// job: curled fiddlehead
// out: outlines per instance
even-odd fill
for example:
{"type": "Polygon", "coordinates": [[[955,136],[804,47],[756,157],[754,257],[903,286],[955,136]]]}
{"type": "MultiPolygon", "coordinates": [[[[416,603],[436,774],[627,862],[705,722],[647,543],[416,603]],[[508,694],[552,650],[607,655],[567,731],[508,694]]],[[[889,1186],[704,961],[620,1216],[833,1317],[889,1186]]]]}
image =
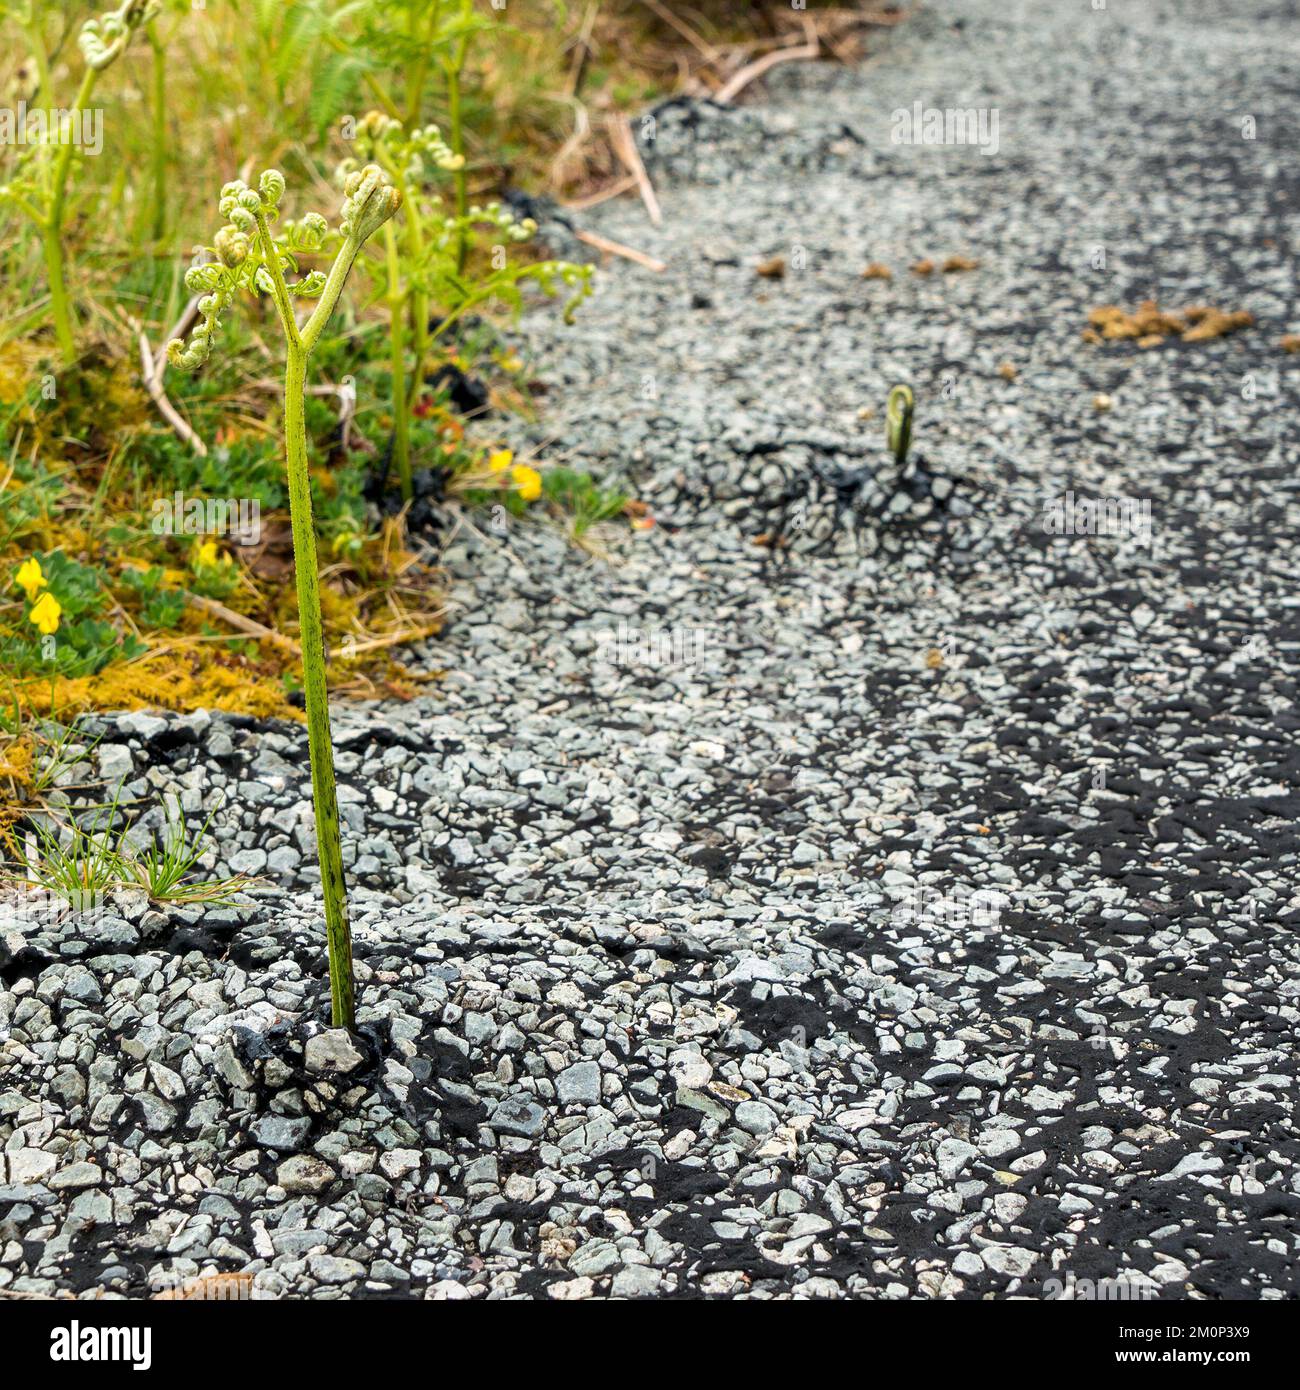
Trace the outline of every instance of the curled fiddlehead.
{"type": "Polygon", "coordinates": [[[888,446],[893,453],[896,464],[901,466],[905,463],[911,440],[914,403],[911,387],[900,384],[892,388],[887,399],[886,420],[886,431],[888,446]]]}
{"type": "MultiPolygon", "coordinates": [[[[297,221],[286,221],[274,237],[268,230],[279,218],[279,204],[285,190],[285,177],[276,169],[265,170],[254,190],[241,180],[230,181],[222,188],[217,210],[228,220],[215,234],[212,246],[201,249],[202,261],[189,269],[184,280],[190,292],[202,295],[198,305],[201,320],[187,342],[177,339],[167,345],[168,360],[176,367],[192,371],[202,366],[210,356],[223,314],[240,290],[275,295],[279,281],[290,295],[307,298],[321,297],[330,277],[316,269],[298,278],[298,255],[319,252],[331,235],[327,221],[319,212],[309,212],[297,221]]],[[[353,254],[400,206],[400,194],[386,180],[381,170],[372,164],[348,177],[342,211],[340,237],[353,254]]]]}
{"type": "Polygon", "coordinates": [[[402,202],[402,196],[399,190],[389,182],[383,170],[377,165],[371,164],[348,174],[344,184],[345,198],[342,209],[341,230],[344,236],[358,247],[363,244],[387,221],[395,215],[402,202]]]}
{"type": "Polygon", "coordinates": [[[158,0],[125,0],[118,8],[84,24],[78,39],[78,45],[88,67],[97,72],[102,71],[114,62],[126,48],[135,32],[156,17],[161,7],[158,0]]]}

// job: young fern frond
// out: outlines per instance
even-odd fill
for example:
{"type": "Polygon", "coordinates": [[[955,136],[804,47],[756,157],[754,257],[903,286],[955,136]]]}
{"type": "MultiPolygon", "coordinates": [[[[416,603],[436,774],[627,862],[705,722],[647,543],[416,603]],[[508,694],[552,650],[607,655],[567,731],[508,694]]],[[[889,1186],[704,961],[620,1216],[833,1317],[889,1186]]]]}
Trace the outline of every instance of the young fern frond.
{"type": "Polygon", "coordinates": [[[328,940],[333,1025],[352,1029],[355,1024],[354,987],[328,705],[324,638],[306,442],[305,407],[306,376],[309,358],[335,306],[360,249],[399,209],[403,196],[376,164],[348,174],[334,259],[328,274],[314,271],[298,279],[298,254],[323,248],[330,231],[322,215],[312,212],[273,235],[286,182],[277,170],[264,171],[255,190],[238,180],[223,186],[218,209],[228,220],[215,236],[207,262],[191,267],[185,280],[192,292],[202,293],[201,320],[187,343],[174,339],[168,346],[168,359],[178,367],[195,370],[211,356],[222,317],[242,291],[272,296],[286,341],[286,381],[284,399],[286,462],[297,588],[313,797],[328,940]],[[319,302],[300,329],[293,309],[293,296],[317,298],[319,302]]]}
{"type": "Polygon", "coordinates": [[[259,216],[268,227],[278,219],[278,205],[284,191],[284,178],[277,170],[264,171],[257,191],[248,188],[241,180],[225,184],[217,209],[230,220],[215,234],[208,261],[190,267],[184,280],[189,291],[203,295],[197,306],[201,317],[188,342],[173,340],[167,347],[168,360],[176,367],[192,371],[202,366],[211,354],[222,316],[241,291],[275,294],[276,278],[270,267],[273,262],[288,293],[302,297],[320,297],[326,286],[327,276],[318,270],[289,282],[284,275],[297,276],[297,255],[321,250],[328,234],[328,225],[321,213],[309,212],[298,222],[287,222],[268,253],[259,236],[259,216]]]}
{"type": "Polygon", "coordinates": [[[893,454],[897,465],[901,466],[905,463],[911,440],[914,403],[911,388],[901,384],[892,388],[887,399],[886,420],[886,432],[888,446],[893,454]]]}
{"type": "Polygon", "coordinates": [[[84,23],[77,43],[89,69],[99,72],[111,65],[124,51],[136,31],[156,18],[161,7],[160,0],[124,0],[118,9],[84,23]]]}

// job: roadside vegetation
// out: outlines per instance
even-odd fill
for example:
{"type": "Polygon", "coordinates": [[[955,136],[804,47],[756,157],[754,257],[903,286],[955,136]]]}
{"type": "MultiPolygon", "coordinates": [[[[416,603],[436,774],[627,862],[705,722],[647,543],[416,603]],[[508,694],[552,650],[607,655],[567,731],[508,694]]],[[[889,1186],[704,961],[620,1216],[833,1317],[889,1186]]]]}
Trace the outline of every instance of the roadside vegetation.
{"type": "MultiPolygon", "coordinates": [[[[617,0],[496,7],[485,0],[66,0],[0,0],[0,494],[1,833],[13,879],[70,898],[134,885],[160,900],[218,901],[240,885],[194,877],[204,833],[174,826],[144,850],[123,837],[127,810],[98,786],[76,722],[86,710],[205,708],[309,721],[321,856],[338,865],[326,693],[410,697],[434,677],[403,661],[403,647],[437,633],[442,616],[437,527],[454,508],[558,525],[579,545],[601,524],[653,525],[641,506],[578,468],[514,454],[503,440],[506,417],[531,414],[544,385],[511,329],[524,307],[548,301],[572,324],[595,285],[594,265],[554,258],[529,210],[550,200],[578,210],[612,196],[649,196],[627,116],[680,90],[731,101],[779,61],[856,56],[864,23],[892,24],[898,11],[703,2],[696,8],[617,0]]],[[[332,946],[346,947],[342,887],[325,874],[332,946]]],[[[335,995],[335,1020],[350,1021],[351,1001],[335,995]]]]}

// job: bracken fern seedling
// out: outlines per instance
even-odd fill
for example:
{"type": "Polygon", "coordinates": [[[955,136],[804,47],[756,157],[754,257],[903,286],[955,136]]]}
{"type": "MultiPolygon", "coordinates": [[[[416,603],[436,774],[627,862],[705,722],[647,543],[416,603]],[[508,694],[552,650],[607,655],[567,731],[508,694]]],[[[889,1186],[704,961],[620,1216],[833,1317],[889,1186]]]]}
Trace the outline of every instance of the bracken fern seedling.
{"type": "Polygon", "coordinates": [[[896,464],[901,467],[905,462],[910,447],[914,408],[914,400],[911,388],[903,384],[892,387],[887,398],[886,415],[886,434],[888,446],[893,454],[896,464]]]}
{"type": "Polygon", "coordinates": [[[328,936],[333,1026],[355,1027],[351,942],[346,903],[328,706],[324,638],[306,443],[305,398],[307,363],[330,317],[361,247],[397,212],[402,196],[376,164],[352,171],[345,184],[338,248],[328,274],[316,270],[298,279],[297,254],[321,249],[329,232],[325,217],[314,212],[272,234],[286,182],[277,170],[264,171],[256,190],[237,180],[223,187],[218,210],[229,220],[214,236],[210,262],[193,266],[185,277],[188,289],[203,296],[198,305],[202,318],[187,344],[177,339],[168,345],[168,359],[176,366],[195,371],[210,357],[222,315],[242,292],[270,294],[275,304],[286,342],[284,421],[287,474],[298,601],[315,820],[328,936]],[[293,295],[318,298],[317,306],[300,329],[293,308],[293,295]]]}

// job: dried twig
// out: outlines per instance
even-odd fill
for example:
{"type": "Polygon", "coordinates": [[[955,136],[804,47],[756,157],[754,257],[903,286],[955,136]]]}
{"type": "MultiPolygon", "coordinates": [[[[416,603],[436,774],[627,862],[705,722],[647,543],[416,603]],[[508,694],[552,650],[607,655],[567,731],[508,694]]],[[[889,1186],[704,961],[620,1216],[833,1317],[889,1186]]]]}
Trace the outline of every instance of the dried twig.
{"type": "Polygon", "coordinates": [[[168,398],[163,387],[163,381],[166,364],[166,343],[173,338],[184,336],[197,316],[197,307],[200,296],[195,295],[190,300],[171,332],[164,335],[162,348],[154,352],[143,329],[139,330],[138,340],[141,356],[142,377],[147,390],[160,412],[180,438],[189,445],[201,457],[207,457],[207,447],[168,398]]]}
{"type": "Polygon", "coordinates": [[[815,36],[812,40],[803,46],[776,50],[748,65],[732,76],[714,95],[713,99],[720,104],[729,104],[746,87],[779,64],[790,61],[817,59],[820,55],[820,43],[815,36]]]}
{"type": "Polygon", "coordinates": [[[611,143],[617,156],[634,178],[652,223],[657,226],[662,224],[662,213],[652,184],[646,172],[626,115],[619,113],[610,120],[611,143]]]}
{"type": "Polygon", "coordinates": [[[591,123],[587,108],[574,97],[569,100],[574,110],[574,129],[553,158],[548,173],[548,185],[557,190],[565,186],[568,181],[570,170],[580,169],[583,165],[582,151],[591,132],[591,123]]]}
{"type": "Polygon", "coordinates": [[[605,253],[618,256],[636,263],[654,272],[664,272],[667,268],[666,263],[625,245],[589,231],[579,230],[574,233],[577,239],[605,253]]]}
{"type": "Polygon", "coordinates": [[[246,635],[261,640],[268,641],[296,655],[301,655],[301,647],[294,640],[243,615],[210,598],[190,593],[188,597],[189,603],[246,635]]]}
{"type": "Polygon", "coordinates": [[[581,211],[595,207],[637,186],[635,177],[629,174],[603,189],[581,198],[561,204],[567,210],[581,211]]]}
{"type": "Polygon", "coordinates": [[[590,0],[580,27],[571,44],[574,56],[566,82],[566,89],[569,96],[576,98],[580,91],[593,52],[592,35],[599,8],[599,0],[590,0]]]}
{"type": "Polygon", "coordinates": [[[715,62],[719,56],[719,51],[687,24],[675,15],[657,0],[644,0],[648,7],[673,28],[701,53],[706,62],[715,62]]]}
{"type": "Polygon", "coordinates": [[[330,656],[345,657],[349,659],[367,652],[381,649],[409,641],[421,640],[434,634],[439,630],[435,624],[404,629],[360,642],[348,638],[342,646],[331,649],[330,656]]]}
{"type": "MultiPolygon", "coordinates": [[[[190,593],[188,599],[191,604],[251,638],[268,641],[296,656],[301,656],[301,646],[292,639],[212,599],[190,593]]],[[[329,648],[329,657],[351,659],[363,654],[409,641],[420,640],[433,634],[438,630],[435,624],[407,628],[360,641],[348,637],[342,644],[329,648]]],[[[442,617],[441,611],[430,616],[442,617]]]]}

